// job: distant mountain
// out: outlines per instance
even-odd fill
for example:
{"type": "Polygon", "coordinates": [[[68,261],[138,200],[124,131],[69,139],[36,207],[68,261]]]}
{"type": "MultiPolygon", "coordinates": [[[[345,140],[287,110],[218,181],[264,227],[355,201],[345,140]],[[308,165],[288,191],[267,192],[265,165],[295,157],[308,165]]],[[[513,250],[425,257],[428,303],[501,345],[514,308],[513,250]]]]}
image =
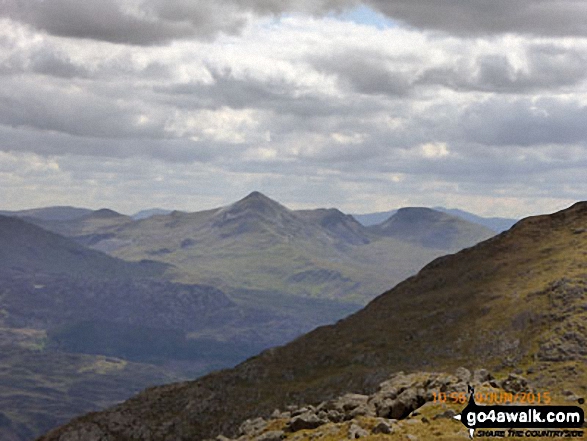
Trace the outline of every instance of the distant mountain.
{"type": "Polygon", "coordinates": [[[390,210],[390,211],[370,213],[364,214],[352,214],[353,218],[354,218],[360,223],[364,226],[371,226],[380,224],[389,219],[397,210],[390,210]]]}
{"type": "MultiPolygon", "coordinates": [[[[348,393],[372,393],[381,381],[400,371],[423,369],[427,371],[453,371],[459,366],[489,369],[498,374],[515,370],[524,374],[539,391],[548,391],[556,402],[568,402],[574,391],[584,393],[587,382],[587,316],[584,309],[587,290],[584,253],[587,248],[587,201],[555,214],[524,219],[507,232],[452,255],[437,258],[414,276],[378,297],[357,313],[333,325],[322,327],[284,346],[266,351],[232,369],[212,374],[195,381],[149,389],[130,400],[106,411],[83,416],[41,438],[46,441],[117,439],[139,439],[144,432],[154,441],[173,438],[200,440],[214,437],[220,433],[232,436],[247,417],[267,417],[274,409],[297,403],[316,403],[348,393]]],[[[399,374],[395,378],[389,399],[375,404],[395,408],[398,394],[415,383],[399,374]]],[[[432,400],[431,394],[417,395],[418,406],[432,400]]],[[[429,384],[441,386],[442,378],[428,375],[429,384]]],[[[506,381],[518,382],[515,391],[524,386],[518,374],[506,381]]],[[[361,401],[361,396],[348,396],[348,400],[361,401]]],[[[431,428],[436,423],[428,419],[431,428]]]]}
{"type": "Polygon", "coordinates": [[[89,209],[66,206],[55,206],[53,207],[49,207],[15,211],[0,211],[0,215],[24,217],[50,221],[63,221],[77,219],[89,214],[93,211],[89,209]]]}
{"type": "MultiPolygon", "coordinates": [[[[433,207],[434,210],[443,212],[462,219],[485,227],[497,233],[507,230],[513,226],[519,219],[495,217],[482,217],[460,209],[449,209],[442,207],[433,207]]],[[[389,210],[391,211],[363,214],[352,214],[353,217],[364,226],[374,226],[383,223],[396,213],[399,210],[389,210]]]]}
{"type": "Polygon", "coordinates": [[[153,209],[148,209],[142,210],[130,216],[135,220],[139,220],[148,218],[155,215],[165,215],[169,214],[174,210],[169,210],[158,208],[151,208],[153,209]]]}
{"type": "Polygon", "coordinates": [[[51,275],[66,274],[71,277],[108,279],[107,278],[125,279],[131,277],[149,277],[162,274],[169,265],[148,261],[133,263],[121,260],[82,246],[74,241],[43,229],[18,218],[5,216],[0,216],[0,274],[51,275]]]}
{"type": "Polygon", "coordinates": [[[505,231],[512,227],[519,219],[495,217],[488,218],[479,216],[460,209],[449,209],[441,207],[435,207],[434,209],[456,216],[468,221],[482,225],[498,233],[505,231]]]}
{"type": "Polygon", "coordinates": [[[413,274],[427,262],[447,252],[453,252],[487,238],[492,232],[448,215],[437,219],[438,225],[434,226],[435,219],[423,223],[419,235],[424,234],[423,228],[432,228],[428,241],[417,241],[407,228],[394,234],[375,228],[366,228],[353,218],[335,209],[292,210],[258,192],[254,192],[229,206],[195,213],[174,212],[136,221],[129,217],[112,213],[108,216],[98,216],[98,212],[76,220],[64,222],[37,222],[42,226],[93,248],[127,260],[136,261],[152,259],[172,265],[167,275],[177,282],[206,284],[218,287],[229,294],[250,290],[300,296],[358,303],[364,303],[382,290],[413,274]]]}
{"type": "Polygon", "coordinates": [[[370,243],[368,232],[354,217],[343,213],[337,209],[332,208],[330,209],[300,210],[295,213],[307,222],[314,223],[330,233],[335,238],[345,243],[357,245],[370,243]]]}
{"type": "Polygon", "coordinates": [[[492,230],[470,222],[465,221],[458,217],[428,208],[416,207],[409,207],[400,209],[386,221],[378,225],[371,227],[371,231],[384,236],[397,238],[408,242],[426,247],[446,250],[463,248],[482,238],[487,239],[495,234],[492,230]]]}

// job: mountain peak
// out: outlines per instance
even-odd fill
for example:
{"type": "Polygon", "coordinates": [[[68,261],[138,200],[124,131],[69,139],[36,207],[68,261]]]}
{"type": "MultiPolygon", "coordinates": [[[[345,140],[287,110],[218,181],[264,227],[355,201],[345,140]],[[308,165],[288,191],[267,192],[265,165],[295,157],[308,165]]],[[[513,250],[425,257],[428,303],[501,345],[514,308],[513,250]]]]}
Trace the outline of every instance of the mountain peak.
{"type": "Polygon", "coordinates": [[[102,208],[91,213],[87,216],[85,217],[94,218],[102,218],[100,219],[109,218],[114,218],[123,216],[125,216],[113,210],[105,208],[102,208]]]}
{"type": "Polygon", "coordinates": [[[425,207],[405,207],[397,210],[397,212],[389,219],[393,219],[405,221],[436,221],[444,218],[448,219],[451,216],[440,211],[425,207]]]}
{"type": "Polygon", "coordinates": [[[266,213],[273,211],[289,211],[288,209],[276,201],[257,191],[252,191],[249,195],[227,207],[228,211],[235,213],[236,212],[246,210],[256,211],[266,213]]]}
{"type": "Polygon", "coordinates": [[[393,237],[411,243],[416,243],[429,248],[443,249],[455,251],[463,247],[462,239],[466,238],[467,242],[473,237],[488,239],[495,234],[493,231],[480,225],[472,223],[452,215],[432,209],[423,207],[408,207],[400,209],[386,221],[372,229],[374,231],[385,236],[393,237]]]}
{"type": "Polygon", "coordinates": [[[242,199],[220,210],[215,216],[213,223],[213,227],[223,228],[226,235],[230,235],[239,234],[247,232],[259,232],[269,230],[276,231],[273,227],[277,227],[277,230],[287,231],[289,227],[296,224],[296,217],[290,210],[279,203],[257,191],[254,191],[242,199]],[[269,229],[269,225],[273,226],[269,229]]]}

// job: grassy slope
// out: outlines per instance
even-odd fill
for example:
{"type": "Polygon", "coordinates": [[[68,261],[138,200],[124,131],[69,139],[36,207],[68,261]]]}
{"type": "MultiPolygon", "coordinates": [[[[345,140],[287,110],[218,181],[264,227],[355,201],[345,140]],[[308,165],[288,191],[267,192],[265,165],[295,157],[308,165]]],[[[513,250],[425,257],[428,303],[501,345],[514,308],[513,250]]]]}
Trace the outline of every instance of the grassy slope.
{"type": "MultiPolygon", "coordinates": [[[[175,421],[174,432],[178,439],[201,439],[220,432],[229,433],[235,430],[235,424],[251,416],[267,414],[277,407],[283,408],[288,402],[317,402],[344,392],[370,390],[391,372],[410,369],[451,370],[457,366],[486,367],[498,372],[518,367],[525,368],[538,385],[556,394],[566,387],[579,388],[587,383],[587,353],[583,352],[587,319],[585,310],[587,243],[587,203],[581,203],[556,215],[527,218],[511,230],[474,247],[432,262],[417,275],[376,299],[358,313],[334,325],[320,328],[283,347],[264,352],[231,370],[209,375],[195,382],[167,386],[142,393],[120,407],[95,415],[80,418],[72,427],[97,422],[118,440],[137,432],[137,427],[147,426],[157,434],[165,422],[175,421]],[[555,342],[555,352],[560,349],[562,356],[557,360],[552,358],[548,349],[549,342],[555,342]],[[117,428],[110,425],[110,418],[121,418],[126,422],[117,428]],[[576,341],[568,338],[568,329],[575,330],[576,341]]],[[[59,430],[43,440],[58,439],[59,430]]]]}
{"type": "Polygon", "coordinates": [[[82,246],[72,240],[45,230],[22,220],[9,217],[0,216],[0,274],[11,272],[29,274],[43,273],[55,274],[66,273],[72,276],[88,278],[114,278],[143,277],[153,275],[162,272],[164,266],[156,264],[148,268],[140,264],[126,262],[82,246]]]}

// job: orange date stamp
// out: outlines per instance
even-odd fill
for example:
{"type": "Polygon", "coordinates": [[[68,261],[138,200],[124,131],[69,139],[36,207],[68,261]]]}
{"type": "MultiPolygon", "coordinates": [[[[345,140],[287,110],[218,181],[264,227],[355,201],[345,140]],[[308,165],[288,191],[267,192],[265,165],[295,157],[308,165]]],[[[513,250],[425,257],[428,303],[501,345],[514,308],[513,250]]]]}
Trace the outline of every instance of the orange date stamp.
{"type": "MultiPolygon", "coordinates": [[[[495,392],[475,392],[474,397],[476,404],[483,404],[545,404],[547,405],[551,403],[551,397],[550,392],[523,392],[511,393],[503,391],[495,392]]],[[[468,402],[469,398],[469,394],[462,392],[432,392],[433,396],[433,402],[438,403],[455,403],[464,404],[468,402]]]]}

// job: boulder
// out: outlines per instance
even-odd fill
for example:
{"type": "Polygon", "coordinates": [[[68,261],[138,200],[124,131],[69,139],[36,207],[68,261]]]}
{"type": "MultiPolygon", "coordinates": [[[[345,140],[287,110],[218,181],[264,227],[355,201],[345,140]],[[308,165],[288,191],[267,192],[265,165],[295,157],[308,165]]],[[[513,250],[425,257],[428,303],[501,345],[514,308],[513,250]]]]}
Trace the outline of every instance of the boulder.
{"type": "Polygon", "coordinates": [[[392,432],[392,428],[390,424],[384,421],[379,421],[379,423],[375,425],[371,432],[374,434],[391,434],[392,432]]]}
{"type": "Polygon", "coordinates": [[[242,423],[239,429],[240,435],[255,436],[261,433],[265,429],[267,425],[267,421],[260,417],[253,419],[248,419],[242,423]]]}
{"type": "Polygon", "coordinates": [[[301,430],[314,429],[328,422],[319,418],[316,414],[308,412],[294,417],[287,424],[288,428],[291,432],[295,432],[301,430]]]}
{"type": "Polygon", "coordinates": [[[285,434],[283,431],[279,430],[275,430],[273,431],[268,431],[259,436],[254,440],[257,441],[280,441],[284,439],[285,438],[285,434]]]}
{"type": "Polygon", "coordinates": [[[367,431],[358,425],[354,423],[352,423],[349,429],[348,438],[351,439],[357,439],[368,436],[370,434],[367,431]]]}

